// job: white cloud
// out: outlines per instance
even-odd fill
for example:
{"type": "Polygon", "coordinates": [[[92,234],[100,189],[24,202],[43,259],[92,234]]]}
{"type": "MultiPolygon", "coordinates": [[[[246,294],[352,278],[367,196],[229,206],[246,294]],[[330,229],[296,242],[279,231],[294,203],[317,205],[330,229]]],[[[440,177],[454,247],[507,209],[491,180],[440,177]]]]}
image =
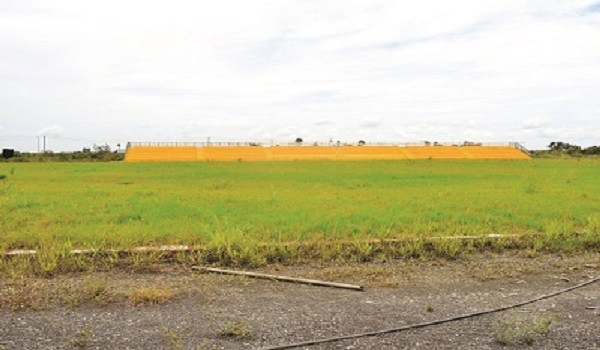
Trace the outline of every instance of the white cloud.
{"type": "Polygon", "coordinates": [[[40,130],[35,134],[38,136],[59,136],[63,135],[65,130],[63,127],[57,125],[53,125],[44,128],[40,130]]]}
{"type": "Polygon", "coordinates": [[[528,130],[540,129],[545,127],[549,124],[548,123],[542,119],[538,118],[529,118],[524,121],[522,125],[523,129],[528,130]]]}
{"type": "Polygon", "coordinates": [[[333,123],[329,120],[318,120],[313,123],[314,126],[319,126],[319,127],[323,126],[327,126],[332,124],[333,123]]]}
{"type": "Polygon", "coordinates": [[[382,126],[383,124],[383,122],[378,119],[372,118],[364,118],[360,121],[359,125],[361,128],[365,128],[369,129],[374,128],[378,128],[382,126]]]}
{"type": "Polygon", "coordinates": [[[288,126],[290,127],[286,127],[276,130],[274,134],[277,138],[284,139],[289,139],[299,137],[303,132],[298,127],[294,126],[288,126]]]}
{"type": "Polygon", "coordinates": [[[465,141],[474,141],[485,140],[489,142],[501,141],[494,138],[494,134],[485,128],[473,126],[449,125],[440,126],[435,123],[419,123],[401,128],[397,128],[395,131],[398,135],[400,139],[406,140],[406,142],[419,142],[423,141],[438,142],[454,142],[459,143],[465,141]]]}
{"type": "Polygon", "coordinates": [[[389,0],[335,1],[305,1],[279,0],[200,2],[176,0],[168,4],[156,1],[107,1],[92,3],[72,0],[32,1],[0,3],[0,103],[5,133],[33,135],[45,125],[69,125],[59,141],[65,149],[79,149],[83,140],[168,140],[245,140],[256,138],[306,137],[326,141],[330,138],[367,138],[381,141],[450,140],[510,141],[515,137],[526,137],[529,144],[544,146],[556,134],[538,132],[551,129],[573,138],[565,142],[600,142],[576,130],[585,121],[593,129],[599,126],[600,46],[594,44],[600,36],[600,13],[597,1],[589,0],[476,0],[402,2],[389,0]]]}

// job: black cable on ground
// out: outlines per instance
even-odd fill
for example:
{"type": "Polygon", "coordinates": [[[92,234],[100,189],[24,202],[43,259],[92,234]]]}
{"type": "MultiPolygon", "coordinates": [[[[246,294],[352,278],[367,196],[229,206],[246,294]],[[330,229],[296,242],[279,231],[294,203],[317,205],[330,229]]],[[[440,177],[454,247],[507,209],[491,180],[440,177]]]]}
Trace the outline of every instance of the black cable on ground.
{"type": "Polygon", "coordinates": [[[422,328],[426,327],[450,322],[503,311],[519,307],[556,296],[591,284],[600,281],[600,277],[595,278],[568,288],[563,289],[558,291],[514,304],[494,309],[493,309],[465,314],[449,318],[422,323],[409,325],[393,328],[376,331],[341,336],[301,342],[264,348],[264,350],[276,350],[289,349],[304,346],[308,346],[344,340],[374,336],[402,331],[412,329],[422,328]]]}

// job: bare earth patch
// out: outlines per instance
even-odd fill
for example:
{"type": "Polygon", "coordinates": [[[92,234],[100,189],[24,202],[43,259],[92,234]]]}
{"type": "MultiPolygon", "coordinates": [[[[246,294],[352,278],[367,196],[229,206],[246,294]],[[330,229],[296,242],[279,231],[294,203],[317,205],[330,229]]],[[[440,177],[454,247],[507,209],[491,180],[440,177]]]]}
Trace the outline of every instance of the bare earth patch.
{"type": "MultiPolygon", "coordinates": [[[[166,267],[159,273],[145,274],[121,272],[83,274],[55,277],[51,279],[0,279],[0,349],[256,349],[313,339],[377,330],[430,321],[511,304],[571,286],[599,275],[600,255],[561,257],[545,255],[530,257],[505,253],[501,255],[480,255],[455,261],[401,261],[367,264],[338,264],[307,266],[270,266],[259,271],[299,277],[312,278],[365,285],[366,291],[359,292],[229,276],[201,274],[182,267],[166,267]],[[146,302],[132,302],[133,291],[141,292],[135,297],[146,302]]],[[[306,349],[592,349],[600,348],[600,284],[593,284],[584,288],[513,310],[415,330],[312,346],[306,349]]]]}

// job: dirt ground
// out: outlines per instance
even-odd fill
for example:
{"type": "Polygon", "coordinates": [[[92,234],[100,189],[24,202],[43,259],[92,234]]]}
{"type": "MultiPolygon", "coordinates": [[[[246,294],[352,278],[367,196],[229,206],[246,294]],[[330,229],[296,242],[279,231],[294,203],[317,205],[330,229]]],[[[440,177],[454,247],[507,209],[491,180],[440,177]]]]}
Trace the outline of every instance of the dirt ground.
{"type": "MultiPolygon", "coordinates": [[[[385,329],[435,320],[512,304],[568,287],[600,275],[600,254],[564,257],[544,255],[530,256],[510,254],[494,255],[484,254],[453,261],[400,261],[363,264],[332,264],[308,266],[270,266],[259,271],[285,275],[359,284],[366,288],[361,292],[195,272],[183,266],[157,266],[153,273],[99,272],[56,277],[49,279],[4,279],[0,281],[0,349],[262,349],[296,342],[385,329]]],[[[314,349],[600,349],[600,282],[580,289],[516,309],[418,329],[298,348],[314,349]]]]}

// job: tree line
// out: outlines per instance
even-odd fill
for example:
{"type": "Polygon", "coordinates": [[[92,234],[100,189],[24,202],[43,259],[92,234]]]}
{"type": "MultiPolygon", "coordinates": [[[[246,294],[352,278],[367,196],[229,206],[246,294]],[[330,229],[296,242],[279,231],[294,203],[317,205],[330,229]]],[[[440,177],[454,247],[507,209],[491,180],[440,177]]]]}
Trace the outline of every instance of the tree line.
{"type": "Polygon", "coordinates": [[[557,141],[553,141],[547,146],[550,151],[566,153],[572,155],[600,155],[600,146],[592,146],[584,148],[580,146],[572,144],[565,142],[557,141]]]}
{"type": "Polygon", "coordinates": [[[69,152],[63,152],[55,153],[51,151],[37,153],[29,152],[21,152],[10,149],[2,149],[2,157],[0,157],[0,162],[97,162],[120,161],[124,160],[124,152],[112,151],[109,145],[96,145],[94,144],[92,148],[85,148],[81,151],[69,152]]]}

